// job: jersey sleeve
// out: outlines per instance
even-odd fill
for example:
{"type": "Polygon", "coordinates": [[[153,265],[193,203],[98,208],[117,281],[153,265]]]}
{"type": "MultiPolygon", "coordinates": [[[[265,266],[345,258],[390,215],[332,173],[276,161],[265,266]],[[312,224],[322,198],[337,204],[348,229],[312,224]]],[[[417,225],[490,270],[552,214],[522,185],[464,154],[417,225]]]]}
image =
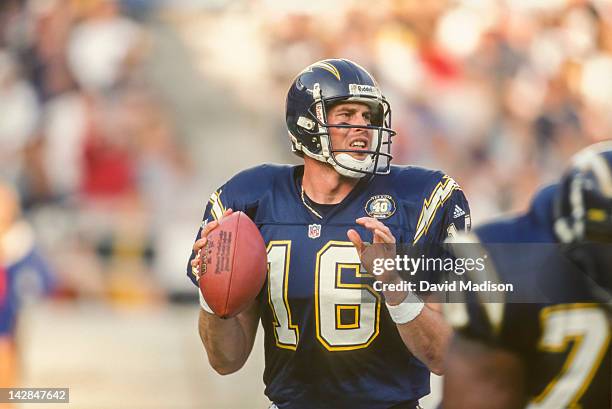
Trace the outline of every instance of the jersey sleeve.
{"type": "Polygon", "coordinates": [[[442,175],[442,177],[438,179],[436,184],[425,192],[421,210],[419,216],[413,241],[414,244],[429,243],[443,243],[446,238],[455,236],[459,233],[469,231],[471,227],[471,218],[469,204],[461,188],[453,179],[446,175],[442,175]]]}
{"type": "MultiPolygon", "coordinates": [[[[435,176],[422,193],[422,204],[417,221],[412,247],[417,257],[424,257],[429,260],[441,259],[445,260],[455,257],[448,253],[444,243],[447,238],[456,236],[460,232],[469,230],[471,223],[469,205],[465,196],[459,185],[450,177],[440,172],[435,172],[435,176]]],[[[419,272],[419,279],[434,283],[441,283],[450,278],[451,273],[440,266],[436,267],[434,262],[434,267],[419,272]]]]}
{"type": "MultiPolygon", "coordinates": [[[[225,211],[230,208],[235,211],[246,211],[245,206],[241,206],[241,204],[232,193],[227,183],[212,193],[206,205],[203,217],[194,240],[194,242],[198,240],[204,227],[205,227],[207,223],[220,219],[225,211]]],[[[192,250],[186,267],[187,275],[194,285],[198,286],[197,273],[192,269],[191,262],[196,256],[195,252],[192,250]]]]}
{"type": "MultiPolygon", "coordinates": [[[[233,177],[218,189],[212,193],[206,205],[203,217],[194,240],[194,242],[200,237],[202,230],[207,223],[220,219],[225,211],[230,208],[234,211],[242,211],[253,220],[261,197],[269,191],[269,186],[274,184],[277,177],[282,176],[287,169],[276,166],[266,165],[262,165],[241,172],[233,177]]],[[[186,268],[189,279],[198,287],[198,284],[196,272],[192,270],[191,262],[196,255],[192,250],[186,268]]]]}

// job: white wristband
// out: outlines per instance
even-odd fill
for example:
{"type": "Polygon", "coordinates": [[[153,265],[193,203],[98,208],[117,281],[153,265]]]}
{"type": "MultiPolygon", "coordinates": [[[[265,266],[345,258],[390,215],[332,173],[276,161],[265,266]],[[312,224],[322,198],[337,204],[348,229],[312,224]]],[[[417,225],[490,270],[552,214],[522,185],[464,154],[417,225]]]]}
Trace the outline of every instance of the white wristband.
{"type": "Polygon", "coordinates": [[[409,292],[405,299],[399,305],[390,305],[386,303],[387,308],[392,319],[397,324],[405,324],[415,319],[421,312],[424,306],[423,301],[413,293],[409,292]]]}
{"type": "Polygon", "coordinates": [[[201,308],[205,311],[211,314],[215,314],[214,313],[205,300],[202,294],[201,290],[198,289],[199,299],[201,308]]]}

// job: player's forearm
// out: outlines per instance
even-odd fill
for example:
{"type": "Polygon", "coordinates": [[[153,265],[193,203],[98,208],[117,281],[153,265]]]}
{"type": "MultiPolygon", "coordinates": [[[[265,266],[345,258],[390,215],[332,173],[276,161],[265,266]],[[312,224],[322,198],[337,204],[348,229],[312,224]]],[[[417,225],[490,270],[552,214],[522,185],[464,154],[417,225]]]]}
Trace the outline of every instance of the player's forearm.
{"type": "MultiPolygon", "coordinates": [[[[444,320],[439,304],[426,303],[416,317],[405,323],[396,323],[399,332],[406,347],[434,373],[438,375],[443,375],[443,362],[445,354],[450,342],[452,334],[452,327],[444,320]]],[[[414,305],[415,300],[420,303],[420,299],[407,291],[382,291],[388,306],[393,306],[404,303],[412,297],[414,297],[413,303],[407,305],[414,305]]],[[[390,274],[385,277],[387,283],[399,284],[401,279],[398,274],[390,274]]]]}
{"type": "Polygon", "coordinates": [[[414,355],[424,363],[434,373],[438,375],[443,375],[443,362],[452,334],[452,329],[444,319],[441,313],[429,304],[426,304],[419,315],[413,320],[407,323],[397,325],[399,332],[404,343],[414,355]]]}
{"type": "Polygon", "coordinates": [[[251,351],[254,339],[254,333],[251,340],[249,331],[239,316],[227,319],[222,319],[214,315],[201,310],[199,321],[199,333],[207,354],[209,362],[215,371],[223,375],[230,374],[240,369],[246,361],[251,351]]]}

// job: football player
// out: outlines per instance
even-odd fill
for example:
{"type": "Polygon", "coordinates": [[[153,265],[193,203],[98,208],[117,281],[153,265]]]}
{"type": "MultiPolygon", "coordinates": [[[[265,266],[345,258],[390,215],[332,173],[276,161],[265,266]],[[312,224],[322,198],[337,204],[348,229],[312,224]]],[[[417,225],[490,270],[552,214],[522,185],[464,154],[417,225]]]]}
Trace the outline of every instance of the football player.
{"type": "MultiPolygon", "coordinates": [[[[528,213],[480,227],[465,238],[460,237],[455,241],[477,243],[492,257],[489,278],[514,285],[516,302],[493,304],[473,301],[461,304],[449,304],[449,320],[458,330],[448,355],[444,385],[443,409],[575,408],[590,409],[611,408],[612,385],[610,304],[612,297],[612,142],[603,142],[586,148],[575,156],[569,169],[559,184],[547,187],[537,194],[528,213]]],[[[455,248],[460,252],[468,245],[458,243],[455,248]]]]}
{"type": "MultiPolygon", "coordinates": [[[[391,166],[391,109],[373,77],[362,67],[346,59],[330,59],[314,63],[297,75],[288,92],[286,103],[286,120],[293,151],[304,160],[303,166],[262,165],[239,173],[213,193],[206,208],[188,266],[188,275],[197,286],[200,268],[200,251],[206,243],[206,237],[222,217],[239,210],[249,215],[258,227],[267,245],[268,273],[266,285],[251,307],[234,318],[224,320],[212,315],[203,298],[199,321],[199,331],[211,365],[218,373],[228,374],[240,369],[249,356],[260,320],[265,332],[265,395],[280,409],[319,408],[384,409],[417,408],[419,399],[429,393],[429,372],[441,373],[443,353],[452,334],[437,305],[425,303],[414,294],[405,292],[377,292],[372,288],[373,277],[359,267],[368,242],[389,244],[442,242],[450,232],[464,229],[469,221],[469,207],[462,191],[454,180],[441,172],[415,167],[391,166]]],[[[391,271],[381,277],[386,281],[398,281],[397,272],[391,271]]]]}
{"type": "Polygon", "coordinates": [[[20,311],[24,303],[38,300],[43,295],[49,294],[53,288],[53,278],[52,269],[41,253],[36,243],[33,229],[21,216],[18,195],[12,188],[0,181],[0,386],[14,385],[17,379],[18,359],[18,341],[17,337],[20,311]]]}
{"type": "Polygon", "coordinates": [[[4,268],[0,265],[0,384],[4,387],[15,386],[15,376],[16,368],[14,356],[15,356],[13,340],[11,334],[10,317],[10,313],[8,305],[7,288],[7,276],[4,268]]]}

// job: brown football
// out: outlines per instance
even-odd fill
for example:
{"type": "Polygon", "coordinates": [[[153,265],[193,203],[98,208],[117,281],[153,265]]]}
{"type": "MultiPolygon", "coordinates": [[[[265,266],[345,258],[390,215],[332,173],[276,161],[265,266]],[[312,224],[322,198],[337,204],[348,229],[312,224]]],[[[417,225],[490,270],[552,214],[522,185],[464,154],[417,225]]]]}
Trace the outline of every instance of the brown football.
{"type": "Polygon", "coordinates": [[[223,318],[229,318],[235,316],[245,309],[258,295],[266,279],[267,267],[267,254],[264,240],[257,227],[245,213],[238,211],[226,217],[222,218],[218,226],[210,232],[206,246],[202,250],[202,263],[199,287],[207,303],[216,315],[223,318]]]}

